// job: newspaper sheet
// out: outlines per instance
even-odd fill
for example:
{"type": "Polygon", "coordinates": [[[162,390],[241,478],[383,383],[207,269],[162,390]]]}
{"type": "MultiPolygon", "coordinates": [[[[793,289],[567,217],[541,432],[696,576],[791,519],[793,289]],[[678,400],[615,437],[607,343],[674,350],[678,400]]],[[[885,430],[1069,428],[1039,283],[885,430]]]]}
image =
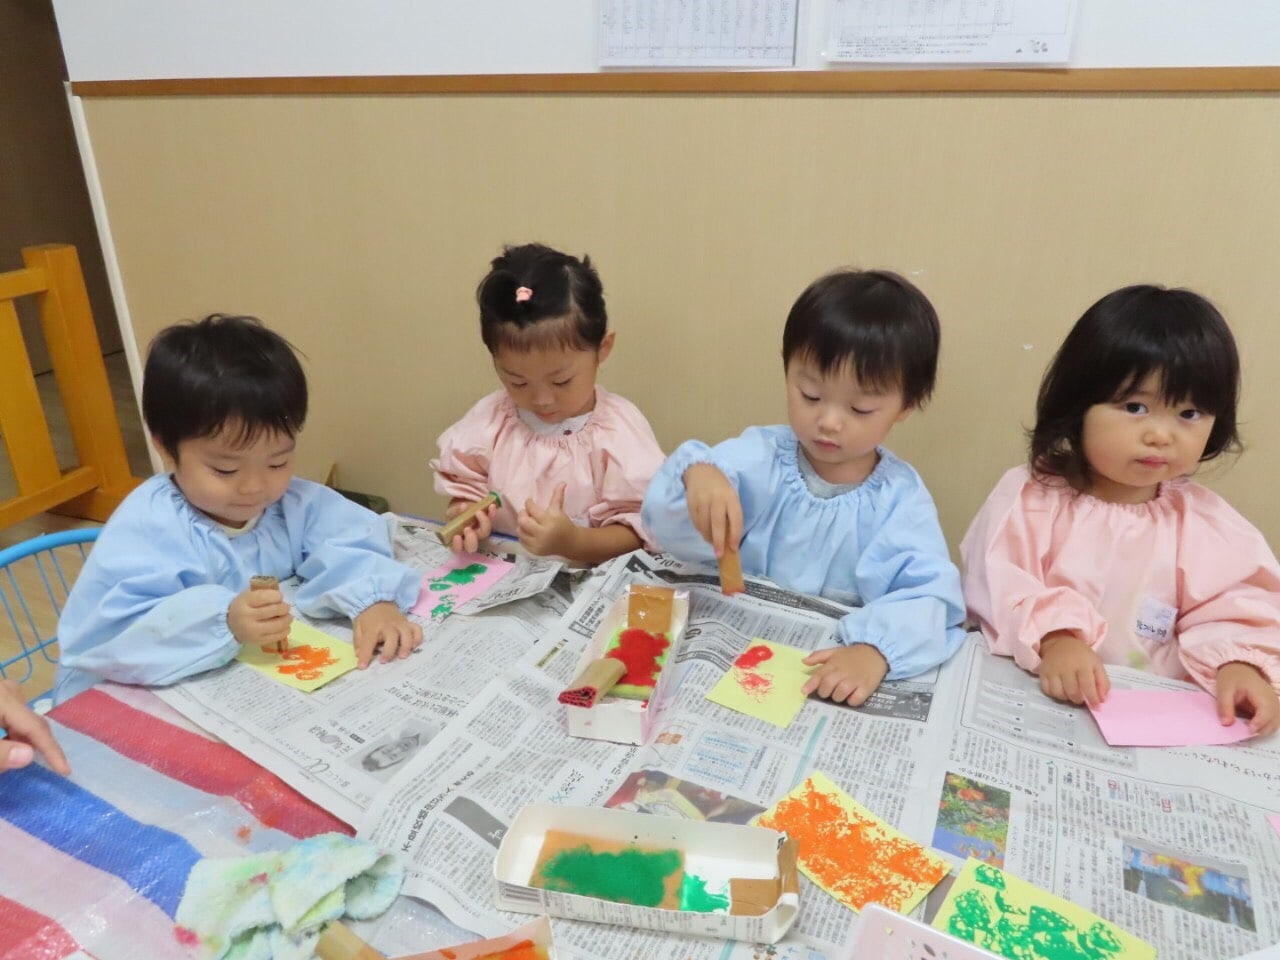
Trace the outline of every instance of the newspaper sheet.
{"type": "MultiPolygon", "coordinates": [[[[352,672],[311,693],[290,689],[237,661],[156,693],[166,702],[277,775],[306,796],[348,823],[355,824],[361,812],[406,761],[440,734],[463,707],[502,672],[497,666],[517,660],[568,608],[577,581],[556,562],[514,557],[515,567],[481,599],[489,607],[497,594],[504,604],[476,618],[455,613],[437,625],[424,621],[424,644],[404,662],[371,665],[367,670],[352,672]]],[[[436,539],[430,525],[407,523],[395,532],[397,557],[424,572],[439,566],[451,555],[436,539]]],[[[345,622],[302,619],[349,642],[352,630],[345,622]]],[[[289,598],[297,584],[285,582],[281,589],[289,598]]]]}
{"type": "MultiPolygon", "coordinates": [[[[1106,746],[1087,712],[1044,699],[1035,680],[1007,660],[991,657],[976,636],[937,674],[884,686],[859,710],[811,699],[786,731],[708,702],[704,696],[753,637],[813,650],[832,644],[842,606],[750,581],[747,596],[723,598],[715,575],[636,553],[574,581],[562,570],[544,593],[471,617],[451,616],[408,663],[349,675],[308,696],[235,670],[220,671],[173,688],[165,699],[250,755],[341,816],[354,818],[364,836],[401,854],[410,872],[405,892],[436,905],[455,925],[487,935],[512,928],[523,918],[493,909],[493,857],[506,827],[523,804],[538,801],[610,806],[690,818],[745,822],[815,770],[821,770],[855,799],[905,833],[955,859],[976,856],[1081,904],[1156,945],[1162,958],[1233,957],[1280,941],[1280,839],[1266,818],[1280,810],[1280,751],[1273,739],[1235,746],[1152,750],[1106,746]],[[650,744],[639,747],[568,738],[556,697],[571,678],[588,639],[610,605],[632,581],[687,586],[692,604],[686,637],[668,664],[672,689],[650,744]],[[394,762],[367,764],[364,758],[383,746],[394,762]],[[415,744],[391,748],[418,733],[415,744]]],[[[834,952],[850,933],[855,915],[802,878],[801,915],[783,942],[773,949],[556,920],[557,949],[569,960],[642,957],[646,960],[816,960],[834,952]]],[[[1115,686],[1178,687],[1175,682],[1113,667],[1115,686]]],[[[946,880],[920,910],[928,920],[945,892],[946,880]]]]}

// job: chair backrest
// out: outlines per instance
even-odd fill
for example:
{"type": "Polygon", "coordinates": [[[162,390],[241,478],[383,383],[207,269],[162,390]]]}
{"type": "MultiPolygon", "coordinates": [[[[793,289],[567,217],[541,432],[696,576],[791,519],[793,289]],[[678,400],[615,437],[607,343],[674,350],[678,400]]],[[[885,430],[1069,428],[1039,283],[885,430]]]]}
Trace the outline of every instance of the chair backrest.
{"type": "Polygon", "coordinates": [[[48,511],[104,522],[127,494],[142,481],[131,473],[75,247],[67,245],[45,245],[23,248],[24,269],[0,273],[0,435],[18,492],[6,499],[0,496],[0,528],[48,511]],[[20,326],[15,299],[33,296],[79,464],[64,472],[60,465],[20,326]]]}
{"type": "Polygon", "coordinates": [[[33,702],[51,688],[58,658],[56,628],[67,596],[88,554],[87,546],[99,537],[100,527],[69,530],[37,537],[0,551],[0,676],[14,680],[23,686],[25,695],[33,702]]]}

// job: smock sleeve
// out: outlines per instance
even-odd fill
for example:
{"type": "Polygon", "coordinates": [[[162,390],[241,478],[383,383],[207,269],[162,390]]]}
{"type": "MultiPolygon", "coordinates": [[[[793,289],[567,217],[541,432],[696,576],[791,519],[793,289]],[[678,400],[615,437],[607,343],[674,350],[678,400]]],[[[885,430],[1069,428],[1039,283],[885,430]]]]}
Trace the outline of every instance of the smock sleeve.
{"type": "Polygon", "coordinates": [[[1068,585],[1047,585],[1042,561],[1053,524],[1055,493],[1040,486],[1023,466],[1008,471],[987,499],[960,545],[964,569],[963,588],[969,614],[977,621],[993,653],[1013,657],[1019,666],[1033,673],[1039,671],[1041,638],[1055,631],[1072,631],[1094,649],[1104,640],[1106,623],[1090,599],[1068,585]]]}
{"type": "Polygon", "coordinates": [[[496,440],[507,419],[504,392],[498,391],[482,399],[460,420],[448,428],[438,439],[440,455],[429,462],[434,474],[434,490],[450,498],[477,501],[490,492],[489,478],[496,440]]]}
{"type": "Polygon", "coordinates": [[[715,563],[714,550],[695,528],[690,518],[683,475],[692,465],[706,462],[721,470],[738,493],[742,505],[744,518],[744,538],[751,525],[755,499],[744,480],[768,475],[772,471],[776,445],[765,430],[753,427],[738,437],[722,442],[713,448],[698,440],[685,441],[658,469],[645,494],[642,510],[642,520],[658,549],[686,561],[715,563]]]}
{"type": "Polygon", "coordinates": [[[291,529],[291,541],[300,545],[300,553],[296,560],[296,573],[303,582],[295,596],[295,605],[304,614],[320,618],[340,616],[353,618],[375,603],[390,600],[405,612],[417,601],[422,575],[393,559],[390,531],[384,519],[326,487],[314,483],[293,484],[284,503],[286,522],[291,529]]]}
{"type": "Polygon", "coordinates": [[[663,454],[648,422],[639,409],[624,399],[611,394],[607,406],[599,412],[602,422],[597,424],[598,444],[592,456],[599,500],[588,511],[587,516],[590,526],[597,527],[613,524],[622,524],[632,529],[648,548],[655,546],[641,520],[641,507],[650,481],[663,463],[663,454]]]}
{"type": "Polygon", "coordinates": [[[227,612],[237,590],[218,581],[218,568],[225,566],[226,580],[241,576],[233,566],[211,560],[200,538],[192,535],[190,520],[180,515],[176,499],[163,493],[164,478],[156,478],[134,492],[117,510],[96,541],[66,603],[58,625],[61,660],[54,697],[60,703],[101,679],[136,685],[166,685],[229,662],[240,648],[227,625],[227,612]]]}
{"type": "Polygon", "coordinates": [[[963,643],[965,613],[959,573],[950,559],[934,503],[921,481],[912,471],[910,482],[895,484],[879,518],[879,525],[857,558],[855,576],[857,588],[865,604],[839,621],[838,633],[841,644],[868,643],[880,651],[889,664],[887,679],[898,679],[923,673],[947,661],[963,643]]]}
{"type": "Polygon", "coordinates": [[[1261,533],[1217,495],[1203,488],[1193,486],[1187,493],[1197,501],[1188,509],[1179,541],[1179,614],[1176,630],[1182,664],[1194,680],[1209,691],[1214,691],[1217,669],[1233,660],[1256,666],[1280,693],[1280,567],[1261,533]]]}

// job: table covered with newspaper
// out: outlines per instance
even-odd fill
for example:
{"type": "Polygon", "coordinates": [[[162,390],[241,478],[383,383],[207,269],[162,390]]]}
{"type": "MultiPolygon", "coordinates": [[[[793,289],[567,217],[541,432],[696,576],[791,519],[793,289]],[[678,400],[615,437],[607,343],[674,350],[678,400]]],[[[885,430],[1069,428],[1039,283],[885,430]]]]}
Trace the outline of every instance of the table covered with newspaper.
{"type": "MultiPolygon", "coordinates": [[[[832,645],[843,607],[755,581],[740,597],[722,597],[714,574],[637,552],[583,575],[524,560],[504,585],[506,604],[431,625],[422,649],[408,660],[352,673],[311,694],[298,693],[236,663],[161,692],[166,701],[406,861],[406,893],[431,904],[457,926],[483,934],[504,932],[526,919],[494,908],[493,857],[517,810],[532,802],[619,807],[670,816],[745,823],[817,770],[875,814],[959,864],[974,856],[1086,907],[1157,947],[1162,958],[1234,957],[1280,941],[1280,837],[1267,818],[1280,811],[1280,747],[1274,738],[1226,747],[1138,749],[1108,747],[1087,711],[1053,702],[1010,660],[990,656],[976,634],[940,672],[884,685],[858,710],[811,698],[786,730],[707,701],[707,692],[755,637],[810,650],[832,645]],[[604,612],[633,582],[680,586],[691,593],[690,627],[665,669],[674,671],[652,742],[638,747],[568,737],[558,700],[604,612]]],[[[558,955],[571,960],[642,957],[646,960],[818,960],[834,952],[850,933],[856,915],[802,877],[800,917],[780,944],[764,947],[562,920],[554,921],[558,955]]],[[[396,536],[401,557],[425,570],[444,558],[428,529],[407,525],[396,536]]],[[[1122,668],[1110,669],[1115,687],[1177,687],[1181,684],[1122,668]]],[[[946,880],[920,908],[927,920],[946,892],[946,880]]]]}

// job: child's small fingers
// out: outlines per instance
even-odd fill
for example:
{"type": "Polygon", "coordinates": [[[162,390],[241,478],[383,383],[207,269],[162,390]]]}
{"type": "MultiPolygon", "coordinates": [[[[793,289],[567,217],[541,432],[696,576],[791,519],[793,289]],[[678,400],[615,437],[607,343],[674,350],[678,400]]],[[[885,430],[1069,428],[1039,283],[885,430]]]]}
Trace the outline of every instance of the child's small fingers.
{"type": "Polygon", "coordinates": [[[710,523],[712,536],[711,541],[715,554],[718,558],[723,556],[725,549],[725,544],[727,532],[727,518],[724,513],[716,511],[711,514],[710,523]]]}
{"type": "Polygon", "coordinates": [[[741,544],[743,528],[743,515],[740,501],[736,500],[731,504],[729,513],[728,548],[737,550],[741,544]]]}
{"type": "Polygon", "coordinates": [[[1229,726],[1235,721],[1235,689],[1220,685],[1217,691],[1217,697],[1218,715],[1223,726],[1229,726]]]}
{"type": "Polygon", "coordinates": [[[1111,687],[1108,675],[1103,665],[1099,664],[1095,669],[1095,682],[1097,691],[1098,703],[1104,702],[1110,691],[1111,687]]]}

